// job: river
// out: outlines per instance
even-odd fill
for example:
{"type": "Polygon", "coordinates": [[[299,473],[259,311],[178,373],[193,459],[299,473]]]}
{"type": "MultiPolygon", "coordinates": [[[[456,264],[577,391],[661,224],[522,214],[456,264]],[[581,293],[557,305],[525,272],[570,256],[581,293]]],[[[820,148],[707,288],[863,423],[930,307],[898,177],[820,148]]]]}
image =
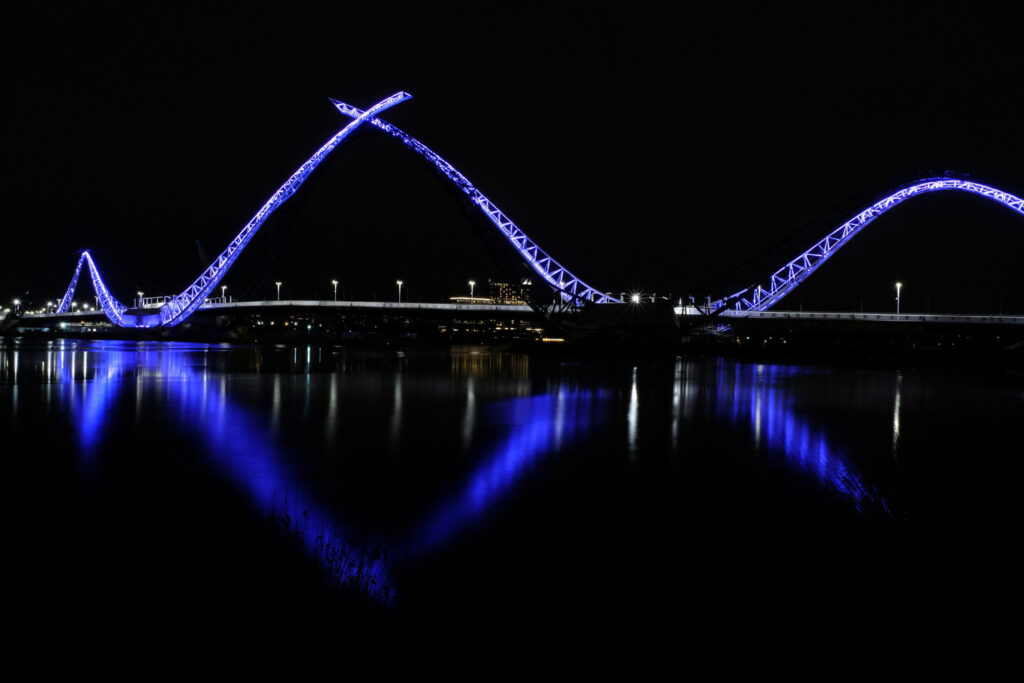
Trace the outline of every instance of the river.
{"type": "Polygon", "coordinates": [[[366,643],[434,640],[440,632],[462,644],[528,634],[534,639],[669,638],[684,624],[701,624],[705,637],[739,628],[772,632],[781,613],[832,629],[852,629],[894,609],[919,624],[967,608],[981,595],[1007,602],[1018,599],[1012,570],[1024,488],[1024,462],[1017,444],[1024,412],[1024,374],[1018,369],[761,363],[715,358],[532,355],[479,346],[434,350],[364,350],[333,346],[243,346],[148,342],[0,340],[0,393],[8,618],[25,625],[23,646],[68,648],[100,659],[127,647],[149,654],[301,651],[342,636],[366,643]],[[96,631],[97,614],[114,626],[96,631]]]}

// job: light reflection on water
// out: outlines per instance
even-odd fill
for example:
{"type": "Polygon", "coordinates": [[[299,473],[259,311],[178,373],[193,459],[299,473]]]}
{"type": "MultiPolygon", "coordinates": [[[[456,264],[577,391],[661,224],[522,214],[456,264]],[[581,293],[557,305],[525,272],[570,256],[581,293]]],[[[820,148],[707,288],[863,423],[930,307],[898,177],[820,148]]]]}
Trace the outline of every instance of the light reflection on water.
{"type": "Polygon", "coordinates": [[[540,458],[588,435],[594,422],[600,420],[607,407],[607,394],[567,388],[564,384],[555,392],[524,398],[517,398],[490,406],[491,411],[500,414],[516,426],[512,433],[493,447],[457,492],[435,507],[413,533],[409,534],[396,546],[413,555],[436,550],[469,525],[475,523],[499,500],[513,489],[520,478],[537,465],[540,458]]]}
{"type": "MultiPolygon", "coordinates": [[[[133,390],[135,424],[147,424],[142,407],[156,405],[178,422],[181,430],[202,443],[211,463],[265,514],[286,515],[301,527],[305,548],[342,582],[360,588],[382,603],[391,603],[397,594],[391,564],[438,551],[470,527],[480,523],[551,455],[585,442],[622,435],[628,460],[644,459],[649,417],[660,405],[644,392],[645,382],[660,382],[665,369],[632,367],[624,406],[617,396],[612,373],[584,383],[567,380],[565,374],[541,383],[532,378],[527,355],[454,349],[449,358],[450,377],[429,385],[430,390],[462,397],[458,442],[473,455],[468,470],[401,532],[385,536],[347,525],[281,440],[289,397],[300,397],[303,428],[322,431],[328,446],[340,448],[345,442],[339,392],[358,379],[355,371],[366,359],[342,357],[325,366],[325,349],[278,349],[286,360],[288,374],[273,372],[269,414],[232,398],[232,373],[213,361],[218,347],[173,343],[53,342],[26,367],[17,346],[5,341],[0,358],[0,382],[9,387],[15,415],[18,409],[18,384],[30,380],[46,384],[47,397],[54,386],[59,403],[69,409],[84,463],[101,456],[116,406],[133,390]],[[310,372],[330,370],[323,425],[314,424],[310,372]],[[493,428],[480,445],[480,427],[493,428]]],[[[706,363],[675,360],[670,375],[672,383],[668,425],[659,421],[673,453],[687,451],[687,427],[707,419],[727,422],[732,430],[750,430],[756,451],[777,455],[784,466],[810,475],[861,512],[885,506],[819,426],[796,413],[785,380],[802,370],[782,366],[719,362],[710,374],[706,363]]],[[[375,368],[373,378],[387,377],[389,400],[385,440],[390,451],[414,448],[429,453],[430,446],[406,431],[406,412],[422,407],[412,389],[406,392],[408,358],[398,358],[389,376],[375,368]]],[[[269,373],[267,353],[254,349],[246,371],[269,373]]],[[[899,434],[899,383],[892,426],[894,448],[899,434]]]]}
{"type": "MultiPolygon", "coordinates": [[[[230,398],[227,377],[211,371],[205,359],[208,347],[177,344],[139,344],[108,342],[101,351],[93,353],[93,368],[88,367],[90,351],[62,347],[53,363],[51,351],[39,369],[45,382],[59,387],[62,402],[70,405],[83,458],[91,460],[102,447],[108,420],[125,389],[135,389],[136,420],[139,416],[143,391],[160,392],[160,405],[177,418],[181,426],[203,442],[212,461],[263,511],[301,521],[306,548],[338,572],[337,579],[359,588],[384,603],[392,602],[396,593],[385,558],[390,554],[409,556],[436,549],[481,516],[515,485],[516,481],[546,453],[587,434],[594,397],[589,393],[560,387],[552,393],[510,399],[489,407],[511,421],[511,433],[496,444],[453,495],[438,505],[411,534],[392,540],[371,539],[368,551],[353,555],[352,547],[366,547],[366,534],[351,531],[331,513],[329,507],[293,467],[288,454],[275,444],[274,433],[279,429],[282,409],[282,375],[273,376],[270,428],[253,411],[235,404],[230,398]],[[339,551],[351,560],[339,564],[339,551]]],[[[390,439],[393,448],[400,439],[402,423],[402,371],[394,375],[390,439]]],[[[476,409],[471,376],[463,436],[471,439],[476,409]]],[[[333,375],[328,409],[329,435],[337,415],[337,375],[333,375]]],[[[299,359],[297,349],[293,354],[293,364],[299,359]]],[[[11,371],[17,377],[17,363],[11,371]]]]}
{"type": "MultiPolygon", "coordinates": [[[[888,512],[886,502],[865,484],[860,475],[836,445],[830,442],[824,425],[815,425],[798,414],[792,407],[793,395],[783,380],[810,371],[804,368],[774,365],[719,362],[713,390],[717,393],[716,411],[735,427],[749,426],[753,435],[754,449],[781,456],[785,467],[815,477],[821,485],[832,490],[850,502],[858,512],[879,511],[888,512]]],[[[705,385],[698,390],[708,393],[710,389],[705,385]]]]}

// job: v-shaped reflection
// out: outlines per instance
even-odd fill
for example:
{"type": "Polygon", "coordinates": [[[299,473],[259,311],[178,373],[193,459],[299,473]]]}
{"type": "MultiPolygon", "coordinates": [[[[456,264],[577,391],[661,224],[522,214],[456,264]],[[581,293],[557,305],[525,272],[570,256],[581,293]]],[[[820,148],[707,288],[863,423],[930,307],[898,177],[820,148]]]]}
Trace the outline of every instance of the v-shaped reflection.
{"type": "MultiPolygon", "coordinates": [[[[161,405],[204,443],[212,461],[261,510],[269,514],[287,513],[293,520],[301,520],[304,547],[340,582],[358,588],[382,604],[393,604],[398,593],[391,575],[391,562],[438,550],[497,505],[545,456],[592,435],[596,425],[604,425],[614,402],[612,392],[585,390],[562,383],[548,393],[514,398],[490,406],[505,415],[510,428],[449,495],[439,501],[405,533],[393,538],[372,538],[345,525],[301,472],[256,413],[230,400],[228,380],[210,369],[199,355],[209,350],[206,346],[182,344],[143,344],[108,342],[101,346],[57,354],[49,367],[69,392],[82,452],[89,457],[101,447],[110,415],[126,387],[134,383],[136,392],[153,389],[163,392],[161,405]]],[[[823,429],[817,429],[792,411],[777,381],[788,371],[780,366],[721,365],[712,379],[680,361],[676,367],[671,426],[673,444],[682,438],[679,422],[695,420],[694,403],[701,394],[714,411],[738,427],[747,418],[756,443],[782,454],[786,465],[812,473],[860,511],[885,502],[870,492],[857,473],[829,442],[823,429]]],[[[629,409],[632,429],[641,429],[641,399],[634,385],[629,409]]],[[[631,435],[633,451],[644,442],[631,435]]]]}

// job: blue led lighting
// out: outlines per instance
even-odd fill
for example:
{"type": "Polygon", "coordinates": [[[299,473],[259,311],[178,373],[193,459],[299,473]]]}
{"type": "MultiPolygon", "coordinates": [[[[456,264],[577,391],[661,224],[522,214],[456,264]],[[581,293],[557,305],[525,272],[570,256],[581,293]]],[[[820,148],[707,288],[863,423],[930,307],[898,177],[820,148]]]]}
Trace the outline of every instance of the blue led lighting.
{"type": "MultiPolygon", "coordinates": [[[[368,119],[369,123],[400,140],[411,149],[432,163],[441,173],[455,184],[487,217],[513,246],[530,267],[537,273],[553,288],[560,293],[563,301],[579,305],[586,301],[598,303],[622,303],[619,299],[590,287],[558,263],[533,241],[463,175],[449,163],[422,143],[395,126],[373,116],[368,119]]],[[[332,99],[333,103],[342,114],[354,118],[365,117],[367,113],[352,106],[332,99]]]]}
{"type": "Polygon", "coordinates": [[[946,177],[920,180],[903,187],[894,193],[876,202],[833,230],[828,235],[775,272],[765,285],[757,284],[711,303],[711,311],[723,310],[723,314],[742,316],[750,312],[766,310],[778,302],[795,288],[862,229],[882,214],[908,199],[931,192],[949,190],[957,190],[976,194],[996,202],[1024,215],[1024,199],[989,186],[963,179],[946,177]]]}
{"type": "Polygon", "coordinates": [[[56,313],[67,313],[71,307],[73,297],[79,278],[83,263],[87,264],[96,295],[102,309],[111,322],[122,327],[137,327],[134,316],[126,315],[127,307],[112,296],[101,277],[89,251],[85,250],[81,254],[69,287],[57,308],[56,313]]]}
{"type": "Polygon", "coordinates": [[[70,287],[58,307],[58,313],[66,313],[76,287],[83,259],[88,262],[96,292],[103,310],[112,323],[122,327],[150,328],[159,326],[168,327],[179,324],[198,308],[215,288],[264,222],[276,209],[295,193],[305,180],[326,157],[346,138],[367,119],[412,97],[408,93],[399,92],[379,102],[357,117],[320,147],[265,203],[206,270],[186,289],[166,302],[155,314],[127,314],[127,308],[109,294],[87,250],[80,257],[70,287]]]}
{"type": "Polygon", "coordinates": [[[172,298],[159,309],[159,325],[172,326],[181,322],[197,309],[214,289],[267,218],[296,191],[317,166],[346,138],[366,120],[387,109],[411,98],[410,94],[400,91],[374,105],[331,138],[292,175],[267,201],[228,246],[196,280],[180,294],[172,298]]]}
{"type": "Polygon", "coordinates": [[[70,308],[79,278],[82,266],[85,260],[85,256],[87,252],[83,251],[78,261],[72,278],[69,286],[65,294],[59,303],[55,313],[66,313],[70,308]]]}
{"type": "Polygon", "coordinates": [[[531,268],[559,293],[563,302],[576,306],[588,301],[598,303],[621,302],[618,298],[592,288],[568,271],[537,245],[467,179],[450,164],[424,145],[399,129],[379,119],[376,115],[412,96],[400,91],[364,111],[332,99],[339,111],[354,119],[329,140],[311,157],[275,192],[214,261],[189,287],[163,304],[155,314],[128,313],[127,307],[112,297],[104,285],[92,258],[85,251],[79,260],[71,283],[57,310],[58,314],[68,312],[83,262],[87,262],[102,309],[111,322],[121,327],[151,328],[159,326],[168,327],[179,324],[196,310],[216,287],[249,242],[271,213],[289,198],[320,163],[357,127],[367,121],[395,137],[435,165],[443,175],[455,183],[504,235],[531,268]]]}

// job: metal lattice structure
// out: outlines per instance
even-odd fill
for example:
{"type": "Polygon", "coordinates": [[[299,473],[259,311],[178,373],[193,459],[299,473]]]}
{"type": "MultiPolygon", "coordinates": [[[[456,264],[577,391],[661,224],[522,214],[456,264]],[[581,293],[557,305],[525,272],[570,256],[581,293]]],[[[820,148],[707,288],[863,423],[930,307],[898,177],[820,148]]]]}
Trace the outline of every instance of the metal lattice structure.
{"type": "MultiPolygon", "coordinates": [[[[457,169],[425,145],[395,126],[373,115],[367,122],[394,137],[435,166],[441,174],[453,182],[476,205],[518,252],[529,267],[558,292],[564,302],[580,305],[584,302],[603,303],[621,303],[621,300],[589,286],[558,263],[527,235],[457,169]]],[[[331,99],[341,114],[354,118],[365,117],[367,113],[353,106],[331,99]]]]}
{"type": "Polygon", "coordinates": [[[83,251],[78,261],[70,284],[65,294],[57,306],[56,313],[66,313],[70,308],[80,275],[81,269],[87,255],[88,251],[83,251]]]}
{"type": "Polygon", "coordinates": [[[292,195],[315,169],[344,139],[369,118],[412,97],[408,93],[398,92],[376,104],[357,117],[320,147],[265,203],[222,252],[200,276],[182,292],[169,300],[154,313],[133,313],[109,294],[88,251],[82,252],[71,285],[61,302],[58,312],[66,312],[74,293],[83,260],[87,262],[101,307],[110,321],[121,327],[149,328],[174,326],[182,322],[201,305],[215,288],[268,217],[292,195]]]}
{"type": "Polygon", "coordinates": [[[731,315],[745,315],[752,312],[763,311],[777,303],[794,289],[866,226],[884,213],[910,198],[937,191],[956,190],[976,194],[996,202],[1024,216],[1024,199],[992,187],[964,179],[944,177],[916,181],[879,200],[834,229],[822,239],[772,274],[766,283],[760,283],[710,303],[710,311],[731,315]]]}
{"type": "Polygon", "coordinates": [[[56,311],[58,313],[66,313],[71,306],[73,297],[78,281],[83,263],[87,264],[96,295],[100,306],[110,321],[122,327],[135,327],[133,316],[126,315],[129,308],[123,304],[111,295],[100,274],[89,251],[85,250],[81,254],[71,282],[56,311]]]}
{"type": "MultiPolygon", "coordinates": [[[[578,307],[586,303],[623,303],[620,299],[589,286],[556,261],[527,235],[457,169],[425,145],[395,126],[380,119],[377,114],[412,97],[408,93],[398,92],[364,111],[339,101],[331,100],[339,112],[354,119],[318,149],[267,201],[203,273],[181,293],[171,298],[154,312],[131,310],[110,294],[88,250],[82,252],[70,285],[55,312],[69,312],[83,263],[87,264],[100,306],[110,321],[119,326],[140,328],[169,327],[179,324],[203,304],[271,213],[292,196],[318,165],[360,125],[368,123],[394,137],[428,161],[457,187],[493,224],[530,268],[552,288],[566,307],[578,307]]],[[[708,312],[734,316],[766,310],[786,296],[867,225],[884,213],[910,198],[935,191],[956,190],[980,195],[1024,215],[1024,199],[992,187],[961,178],[941,177],[916,181],[879,200],[834,229],[821,240],[773,273],[766,283],[760,283],[710,303],[708,312]]]]}

